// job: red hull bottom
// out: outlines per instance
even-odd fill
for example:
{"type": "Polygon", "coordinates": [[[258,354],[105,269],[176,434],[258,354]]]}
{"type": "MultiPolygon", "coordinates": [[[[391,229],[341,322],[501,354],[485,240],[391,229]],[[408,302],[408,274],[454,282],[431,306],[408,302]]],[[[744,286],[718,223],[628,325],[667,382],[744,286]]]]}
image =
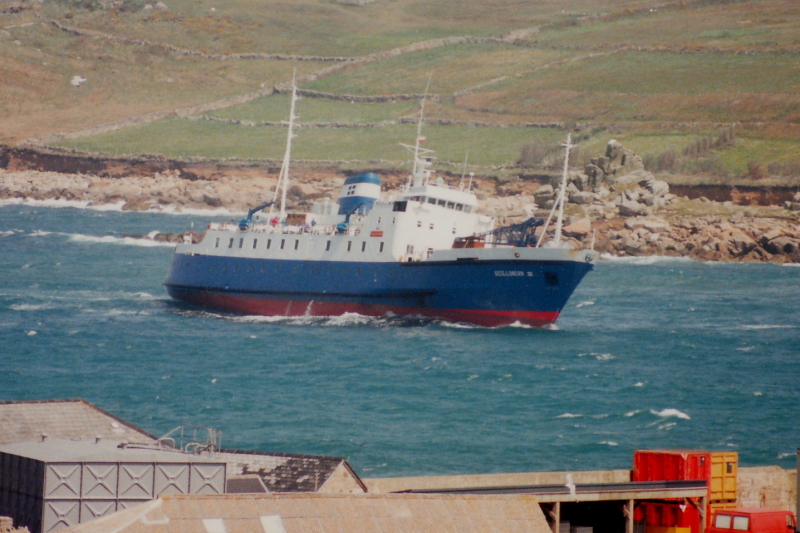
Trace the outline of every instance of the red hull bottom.
{"type": "Polygon", "coordinates": [[[176,291],[170,290],[171,295],[175,298],[199,306],[244,315],[279,316],[339,316],[349,312],[367,316],[377,317],[389,315],[419,316],[437,318],[489,327],[505,326],[517,323],[534,327],[544,327],[554,324],[560,312],[514,311],[445,309],[396,306],[350,302],[279,299],[267,299],[242,296],[176,291]]]}

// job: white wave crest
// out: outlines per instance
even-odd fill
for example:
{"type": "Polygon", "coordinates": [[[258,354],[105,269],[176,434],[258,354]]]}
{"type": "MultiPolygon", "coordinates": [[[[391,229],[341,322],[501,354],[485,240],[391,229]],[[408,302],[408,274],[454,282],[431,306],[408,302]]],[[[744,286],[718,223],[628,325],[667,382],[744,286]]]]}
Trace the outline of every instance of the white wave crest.
{"type": "Polygon", "coordinates": [[[645,385],[645,383],[643,382],[638,382],[633,385],[635,387],[644,387],[645,385]]]}
{"type": "Polygon", "coordinates": [[[555,417],[561,419],[562,418],[566,419],[577,418],[583,417],[583,415],[581,414],[565,413],[555,417]]]}
{"type": "Polygon", "coordinates": [[[673,428],[678,424],[674,422],[667,422],[669,423],[660,424],[657,428],[658,430],[665,431],[671,430],[673,428]]]}
{"type": "Polygon", "coordinates": [[[43,304],[14,304],[9,307],[11,310],[20,311],[35,311],[53,309],[56,307],[49,303],[45,303],[43,304]]]}
{"type": "Polygon", "coordinates": [[[12,198],[10,199],[0,200],[0,206],[15,205],[24,205],[36,207],[61,208],[71,207],[74,208],[86,208],[90,202],[86,201],[81,201],[62,199],[39,200],[31,199],[12,198]]]}
{"type": "Polygon", "coordinates": [[[645,266],[660,263],[673,263],[677,262],[684,263],[690,263],[695,262],[692,258],[680,256],[678,257],[653,255],[651,256],[616,256],[605,253],[600,255],[600,259],[606,261],[614,263],[620,263],[645,266]]]}
{"type": "Polygon", "coordinates": [[[660,411],[650,410],[651,413],[661,418],[678,418],[686,420],[691,420],[691,417],[687,414],[683,412],[673,408],[668,408],[660,411]]]}
{"type": "Polygon", "coordinates": [[[602,441],[598,443],[602,445],[612,446],[610,447],[618,446],[618,443],[614,441],[602,441]]]}
{"type": "Polygon", "coordinates": [[[29,236],[34,237],[47,236],[52,234],[52,232],[49,232],[41,230],[35,230],[29,234],[29,236]]]}
{"type": "Polygon", "coordinates": [[[587,300],[579,303],[576,305],[576,308],[580,308],[588,306],[595,305],[595,301],[591,300],[587,300]]]}
{"type": "Polygon", "coordinates": [[[643,410],[635,410],[633,411],[628,412],[623,416],[628,417],[632,417],[643,412],[643,410]]]}
{"type": "Polygon", "coordinates": [[[798,327],[797,325],[743,325],[733,329],[748,330],[758,330],[781,329],[794,329],[798,327]]]}
{"type": "Polygon", "coordinates": [[[74,242],[123,245],[149,247],[175,247],[175,243],[162,242],[141,238],[105,236],[97,236],[78,234],[67,234],[70,240],[74,242]]]}
{"type": "Polygon", "coordinates": [[[586,353],[578,354],[579,357],[583,357],[588,356],[593,357],[599,361],[607,361],[612,360],[617,358],[613,354],[589,352],[591,353],[586,353]]]}

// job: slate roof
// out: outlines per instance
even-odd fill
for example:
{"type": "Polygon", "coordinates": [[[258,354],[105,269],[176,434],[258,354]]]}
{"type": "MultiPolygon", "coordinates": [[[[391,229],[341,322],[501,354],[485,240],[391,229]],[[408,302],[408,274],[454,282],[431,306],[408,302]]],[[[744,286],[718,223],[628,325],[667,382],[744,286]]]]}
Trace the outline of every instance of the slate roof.
{"type": "Polygon", "coordinates": [[[63,533],[165,533],[170,532],[193,533],[284,533],[356,533],[361,532],[422,533],[456,532],[463,533],[551,533],[535,496],[483,496],[395,494],[386,495],[250,494],[246,495],[189,496],[165,496],[138,506],[62,530],[63,533]]]}
{"type": "Polygon", "coordinates": [[[365,493],[366,487],[352,470],[344,458],[337,457],[273,453],[268,454],[252,452],[224,450],[215,455],[217,459],[225,460],[228,464],[229,475],[258,475],[266,487],[271,492],[317,492],[340,465],[344,465],[365,493]]]}
{"type": "Polygon", "coordinates": [[[145,443],[155,442],[156,437],[129,423],[81,399],[70,399],[66,400],[24,401],[0,402],[0,445],[22,442],[40,441],[44,433],[51,439],[86,439],[98,436],[112,440],[145,443]]]}

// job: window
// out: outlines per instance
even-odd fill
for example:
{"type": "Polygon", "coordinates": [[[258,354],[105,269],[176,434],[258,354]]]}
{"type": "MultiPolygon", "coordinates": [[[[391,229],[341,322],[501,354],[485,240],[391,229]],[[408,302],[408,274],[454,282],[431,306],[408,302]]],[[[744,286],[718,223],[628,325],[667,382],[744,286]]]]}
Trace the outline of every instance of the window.
{"type": "Polygon", "coordinates": [[[380,242],[379,251],[379,253],[382,253],[384,249],[384,242],[380,242]]]}
{"type": "Polygon", "coordinates": [[[465,205],[464,208],[464,212],[466,213],[470,213],[472,211],[472,207],[467,205],[465,205]]]}
{"type": "Polygon", "coordinates": [[[454,209],[455,207],[455,206],[454,202],[447,202],[446,208],[447,207],[449,209],[454,209]]]}
{"type": "Polygon", "coordinates": [[[266,249],[270,249],[271,243],[271,239],[268,239],[266,249]]]}
{"type": "Polygon", "coordinates": [[[234,238],[230,238],[229,245],[229,246],[227,247],[232,248],[234,243],[234,238]]]}
{"type": "Polygon", "coordinates": [[[257,245],[257,239],[254,239],[253,242],[253,249],[256,249],[257,245]]]}
{"type": "Polygon", "coordinates": [[[381,222],[381,217],[378,217],[378,221],[377,221],[379,225],[381,222]]]}
{"type": "Polygon", "coordinates": [[[412,245],[407,245],[407,249],[406,253],[409,254],[413,254],[414,252],[414,246],[412,245]]]}
{"type": "Polygon", "coordinates": [[[220,239],[218,236],[216,239],[215,248],[218,248],[220,243],[220,239]]]}
{"type": "Polygon", "coordinates": [[[396,219],[394,216],[392,219],[392,224],[395,224],[396,220],[396,219]]]}
{"type": "Polygon", "coordinates": [[[361,248],[361,252],[365,252],[366,246],[366,241],[363,241],[362,244],[361,248]]]}
{"type": "Polygon", "coordinates": [[[454,234],[456,234],[457,230],[455,226],[454,225],[452,232],[454,234]]]}
{"type": "Polygon", "coordinates": [[[280,249],[283,250],[285,246],[285,239],[281,239],[280,249]]]}
{"type": "Polygon", "coordinates": [[[732,517],[729,515],[721,514],[716,515],[714,527],[718,528],[727,529],[731,528],[731,523],[732,517]]]}
{"type": "Polygon", "coordinates": [[[299,239],[297,239],[295,240],[294,249],[297,250],[299,246],[299,239]]]}
{"type": "Polygon", "coordinates": [[[749,517],[745,516],[733,516],[733,530],[747,531],[749,528],[749,517]]]}
{"type": "Polygon", "coordinates": [[[726,465],[726,473],[731,474],[734,472],[734,463],[732,462],[727,462],[726,465]]]}
{"type": "Polygon", "coordinates": [[[436,199],[434,198],[430,198],[430,196],[427,200],[429,204],[433,204],[434,206],[436,203],[436,199]]]}
{"type": "Polygon", "coordinates": [[[347,251],[350,252],[352,247],[352,241],[348,241],[347,251]]]}
{"type": "Polygon", "coordinates": [[[240,250],[243,246],[244,239],[242,238],[240,238],[239,245],[240,250]]]}
{"type": "Polygon", "coordinates": [[[396,212],[405,212],[407,207],[407,201],[395,201],[393,205],[393,211],[396,212]]]}
{"type": "Polygon", "coordinates": [[[422,223],[421,221],[417,221],[417,227],[420,228],[422,227],[422,223]]]}
{"type": "Polygon", "coordinates": [[[455,210],[458,211],[463,211],[464,207],[463,204],[456,204],[455,206],[455,210]]]}
{"type": "Polygon", "coordinates": [[[331,243],[330,239],[329,241],[328,239],[326,246],[326,251],[330,251],[331,243]]]}
{"type": "Polygon", "coordinates": [[[446,201],[444,200],[438,200],[437,203],[438,206],[443,206],[443,208],[446,204],[446,201]]]}
{"type": "Polygon", "coordinates": [[[434,224],[432,223],[430,223],[430,230],[433,230],[434,228],[434,224]]]}

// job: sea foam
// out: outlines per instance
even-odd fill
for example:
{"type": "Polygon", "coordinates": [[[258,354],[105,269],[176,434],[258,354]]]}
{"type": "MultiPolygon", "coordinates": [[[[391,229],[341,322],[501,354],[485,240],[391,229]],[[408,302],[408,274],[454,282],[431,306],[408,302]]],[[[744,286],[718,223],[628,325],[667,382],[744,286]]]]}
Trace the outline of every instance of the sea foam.
{"type": "Polygon", "coordinates": [[[86,243],[109,244],[135,246],[150,247],[174,247],[176,243],[163,242],[155,241],[150,239],[126,237],[102,236],[96,236],[80,234],[67,234],[70,240],[74,242],[86,243]]]}

